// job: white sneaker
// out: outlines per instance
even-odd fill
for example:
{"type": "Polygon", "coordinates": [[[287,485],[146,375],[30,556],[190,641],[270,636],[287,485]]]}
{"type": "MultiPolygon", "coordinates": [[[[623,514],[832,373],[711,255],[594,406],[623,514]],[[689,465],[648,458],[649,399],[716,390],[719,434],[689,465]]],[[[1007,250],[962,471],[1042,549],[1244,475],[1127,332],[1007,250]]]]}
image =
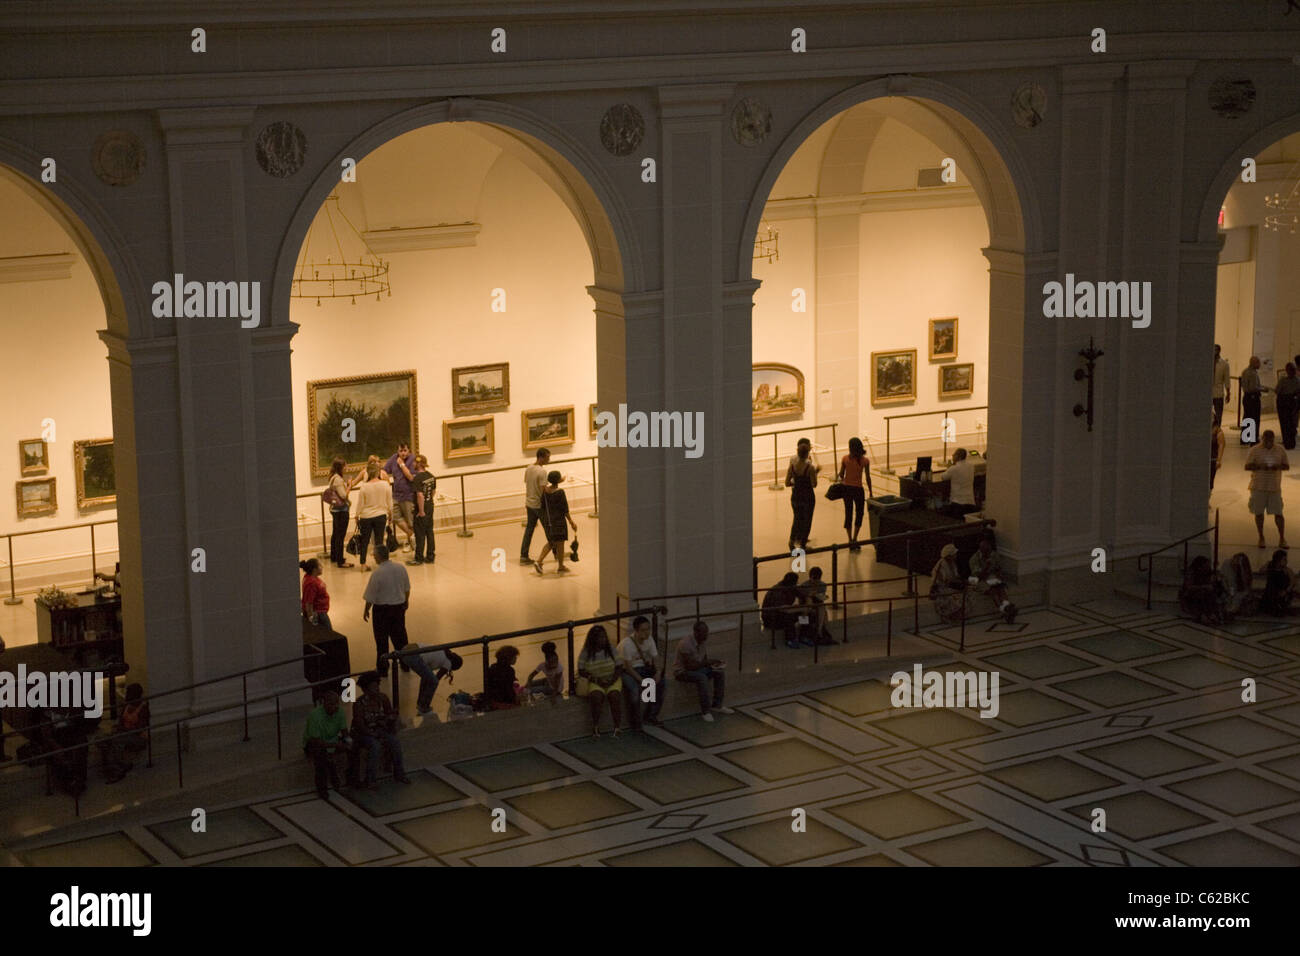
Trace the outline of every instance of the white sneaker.
{"type": "Polygon", "coordinates": [[[706,713],[702,715],[702,719],[707,722],[714,722],[715,719],[712,713],[706,713]]]}
{"type": "Polygon", "coordinates": [[[734,708],[723,706],[713,708],[714,711],[720,713],[728,715],[735,714],[734,708]]]}

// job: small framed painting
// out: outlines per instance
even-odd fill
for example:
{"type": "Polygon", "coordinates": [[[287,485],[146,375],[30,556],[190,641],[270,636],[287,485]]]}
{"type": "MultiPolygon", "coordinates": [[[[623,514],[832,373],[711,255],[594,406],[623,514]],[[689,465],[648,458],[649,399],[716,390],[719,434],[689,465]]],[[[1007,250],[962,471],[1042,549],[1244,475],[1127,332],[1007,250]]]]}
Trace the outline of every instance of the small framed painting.
{"type": "Polygon", "coordinates": [[[754,363],[752,367],[752,378],[751,391],[753,420],[798,417],[804,413],[804,394],[805,380],[802,372],[793,366],[774,363],[754,363]]]}
{"type": "Polygon", "coordinates": [[[916,400],[916,369],[917,349],[876,352],[871,353],[871,385],[873,406],[896,404],[910,402],[916,400]]]}
{"type": "Polygon", "coordinates": [[[929,319],[929,357],[930,361],[956,359],[958,352],[957,339],[958,323],[957,317],[947,317],[929,319]]]}
{"type": "Polygon", "coordinates": [[[974,363],[964,363],[944,366],[939,369],[939,399],[968,397],[973,394],[974,363]]]}
{"type": "Polygon", "coordinates": [[[509,404],[509,363],[491,364],[451,369],[452,383],[452,405],[453,415],[460,415],[466,412],[507,408],[509,404]]]}
{"type": "Polygon", "coordinates": [[[57,513],[56,477],[44,477],[16,482],[17,504],[17,513],[19,518],[33,517],[57,513]]]}
{"type": "Polygon", "coordinates": [[[596,423],[597,407],[597,403],[591,403],[589,407],[589,429],[591,438],[596,438],[598,433],[598,428],[596,423]]]}
{"type": "Polygon", "coordinates": [[[24,476],[44,474],[49,468],[48,446],[45,440],[38,438],[19,441],[20,467],[20,473],[24,476]]]}
{"type": "Polygon", "coordinates": [[[494,417],[489,415],[475,418],[468,418],[443,421],[443,457],[448,460],[494,454],[495,449],[494,417]]]}
{"type": "Polygon", "coordinates": [[[116,503],[116,489],[113,438],[91,440],[81,440],[74,442],[77,508],[81,509],[116,503]]]}
{"type": "Polygon", "coordinates": [[[562,406],[549,408],[530,410],[522,412],[522,425],[523,447],[525,451],[553,445],[566,445],[575,443],[574,406],[562,406]]]}

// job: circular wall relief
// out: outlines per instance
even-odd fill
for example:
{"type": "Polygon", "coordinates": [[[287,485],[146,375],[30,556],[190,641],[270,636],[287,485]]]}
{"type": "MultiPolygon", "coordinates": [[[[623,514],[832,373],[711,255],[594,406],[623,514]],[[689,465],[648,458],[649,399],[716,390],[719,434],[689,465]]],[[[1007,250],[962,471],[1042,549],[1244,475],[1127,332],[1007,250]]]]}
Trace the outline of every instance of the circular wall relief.
{"type": "Polygon", "coordinates": [[[280,178],[291,176],[299,170],[305,162],[306,138],[301,129],[288,121],[277,121],[263,128],[256,140],[256,161],[267,174],[280,178]]]}
{"type": "Polygon", "coordinates": [[[756,146],[763,142],[770,133],[772,124],[772,114],[770,108],[761,101],[751,98],[744,98],[733,108],[731,125],[733,136],[738,144],[748,147],[756,146]]]}
{"type": "Polygon", "coordinates": [[[1208,91],[1209,107],[1217,114],[1226,118],[1235,118],[1249,112],[1256,98],[1256,88],[1250,79],[1239,76],[1222,76],[1215,79],[1208,91]]]}
{"type": "Polygon", "coordinates": [[[129,131],[113,130],[101,134],[95,141],[92,151],[92,164],[95,173],[100,180],[111,186],[126,186],[136,182],[144,168],[146,159],[145,147],[139,138],[129,131]]]}
{"type": "Polygon", "coordinates": [[[643,139],[645,128],[644,118],[633,105],[623,103],[610,107],[603,116],[600,126],[600,139],[605,149],[615,156],[627,155],[637,148],[643,139]]]}
{"type": "Polygon", "coordinates": [[[1031,82],[1024,82],[1013,93],[1011,104],[1012,115],[1017,125],[1027,129],[1034,128],[1042,122],[1046,115],[1047,97],[1041,85],[1031,82]]]}

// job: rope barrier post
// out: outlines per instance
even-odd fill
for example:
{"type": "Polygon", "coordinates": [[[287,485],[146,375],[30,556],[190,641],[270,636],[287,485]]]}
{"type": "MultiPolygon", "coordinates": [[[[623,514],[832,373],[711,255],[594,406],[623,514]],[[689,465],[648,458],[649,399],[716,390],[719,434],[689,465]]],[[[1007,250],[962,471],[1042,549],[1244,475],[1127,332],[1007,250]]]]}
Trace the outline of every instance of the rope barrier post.
{"type": "Polygon", "coordinates": [[[251,739],[249,733],[248,708],[247,683],[247,673],[241,675],[242,693],[242,704],[244,731],[243,742],[247,742],[251,739]]]}
{"type": "Polygon", "coordinates": [[[328,558],[330,553],[329,543],[326,534],[326,520],[324,500],[320,499],[320,505],[322,544],[322,549],[318,556],[319,558],[328,558]]]}
{"type": "Polygon", "coordinates": [[[769,490],[779,491],[782,486],[779,480],[778,441],[778,433],[772,433],[773,441],[773,469],[774,467],[773,480],[769,490]]]}
{"type": "Polygon", "coordinates": [[[593,510],[588,513],[588,517],[595,518],[599,518],[598,501],[598,491],[597,482],[596,463],[597,459],[593,456],[591,459],[593,496],[593,510]]]}
{"type": "Polygon", "coordinates": [[[832,545],[832,575],[831,590],[833,599],[837,589],[838,583],[838,551],[839,545],[832,545]]]}
{"type": "Polygon", "coordinates": [[[842,643],[848,644],[848,632],[847,623],[848,613],[847,590],[847,585],[845,585],[846,595],[843,603],[841,607],[842,633],[842,643]]]}
{"type": "Polygon", "coordinates": [[[10,606],[17,605],[22,603],[22,599],[17,598],[15,592],[14,569],[12,542],[12,535],[7,535],[9,575],[10,583],[10,596],[4,600],[4,604],[10,606]]]}
{"type": "Polygon", "coordinates": [[[459,480],[462,517],[462,529],[458,532],[458,536],[464,538],[472,537],[474,533],[467,528],[466,503],[464,482],[464,474],[458,476],[459,480]]]}
{"type": "Polygon", "coordinates": [[[837,441],[837,427],[834,423],[831,425],[832,435],[832,462],[838,460],[837,441]]]}
{"type": "Polygon", "coordinates": [[[95,531],[95,523],[89,524],[90,538],[91,562],[91,580],[89,586],[91,589],[95,589],[96,581],[95,575],[96,571],[96,554],[95,531]]]}
{"type": "Polygon", "coordinates": [[[890,417],[886,417],[885,420],[887,433],[886,438],[886,473],[892,474],[891,461],[891,433],[892,421],[890,417]]]}

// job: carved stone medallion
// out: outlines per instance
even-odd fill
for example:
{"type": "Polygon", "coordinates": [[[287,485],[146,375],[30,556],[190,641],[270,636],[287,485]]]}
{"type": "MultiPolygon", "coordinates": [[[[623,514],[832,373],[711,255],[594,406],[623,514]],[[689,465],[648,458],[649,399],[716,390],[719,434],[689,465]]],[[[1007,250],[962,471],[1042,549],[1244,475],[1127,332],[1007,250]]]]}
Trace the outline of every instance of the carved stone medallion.
{"type": "Polygon", "coordinates": [[[642,141],[645,130],[644,119],[638,110],[630,104],[622,103],[610,107],[603,116],[600,126],[600,139],[605,149],[615,156],[627,155],[637,148],[642,141]]]}
{"type": "Polygon", "coordinates": [[[256,161],[267,174],[278,178],[285,178],[297,172],[305,163],[306,137],[302,130],[288,121],[277,121],[263,128],[256,140],[256,161]]]}
{"type": "Polygon", "coordinates": [[[733,136],[737,143],[746,147],[753,147],[762,143],[771,132],[772,116],[770,108],[762,102],[753,98],[744,98],[733,108],[731,125],[733,136]]]}
{"type": "Polygon", "coordinates": [[[95,173],[100,180],[111,186],[129,186],[138,179],[145,166],[146,152],[143,144],[137,136],[129,131],[113,130],[101,134],[96,140],[92,149],[92,165],[95,173]]]}
{"type": "Polygon", "coordinates": [[[1256,98],[1256,88],[1250,79],[1239,76],[1220,76],[1214,80],[1209,89],[1208,96],[1210,108],[1217,114],[1226,118],[1235,118],[1245,114],[1251,109],[1256,98]]]}
{"type": "Polygon", "coordinates": [[[1045,91],[1038,83],[1024,82],[1016,89],[1012,97],[1011,107],[1013,118],[1017,125],[1026,129],[1034,128],[1042,122],[1046,115],[1047,97],[1045,91]]]}

